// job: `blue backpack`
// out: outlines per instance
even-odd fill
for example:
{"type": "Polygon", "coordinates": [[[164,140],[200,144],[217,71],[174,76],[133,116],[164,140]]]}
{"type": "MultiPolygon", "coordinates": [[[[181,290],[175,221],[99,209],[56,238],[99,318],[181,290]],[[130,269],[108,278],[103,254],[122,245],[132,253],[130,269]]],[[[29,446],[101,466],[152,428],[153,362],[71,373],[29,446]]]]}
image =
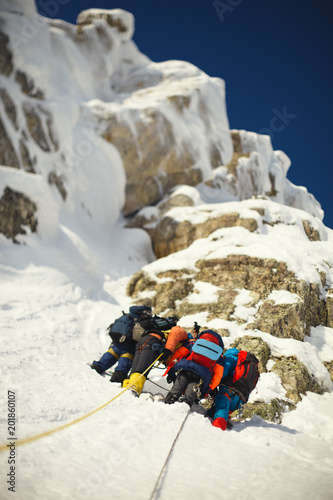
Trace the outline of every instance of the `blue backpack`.
{"type": "Polygon", "coordinates": [[[150,317],[152,309],[148,306],[143,305],[141,306],[131,306],[129,309],[129,313],[125,313],[123,310],[123,315],[114,321],[114,323],[110,324],[107,330],[111,338],[115,342],[124,342],[130,340],[134,340],[132,336],[134,325],[138,322],[145,317],[150,317]]]}

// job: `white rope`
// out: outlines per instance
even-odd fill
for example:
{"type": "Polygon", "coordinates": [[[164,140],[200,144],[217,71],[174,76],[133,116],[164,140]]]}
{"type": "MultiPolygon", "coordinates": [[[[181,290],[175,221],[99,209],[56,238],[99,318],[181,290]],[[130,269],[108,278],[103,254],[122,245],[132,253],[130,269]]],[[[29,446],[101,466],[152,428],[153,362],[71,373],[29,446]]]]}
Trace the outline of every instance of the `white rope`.
{"type": "Polygon", "coordinates": [[[178,431],[176,436],[173,442],[165,461],[160,473],[156,482],[152,493],[149,499],[149,500],[153,500],[155,498],[159,498],[156,496],[164,473],[167,465],[172,453],[173,449],[180,434],[184,426],[186,420],[190,412],[190,408],[189,408],[178,431]]]}

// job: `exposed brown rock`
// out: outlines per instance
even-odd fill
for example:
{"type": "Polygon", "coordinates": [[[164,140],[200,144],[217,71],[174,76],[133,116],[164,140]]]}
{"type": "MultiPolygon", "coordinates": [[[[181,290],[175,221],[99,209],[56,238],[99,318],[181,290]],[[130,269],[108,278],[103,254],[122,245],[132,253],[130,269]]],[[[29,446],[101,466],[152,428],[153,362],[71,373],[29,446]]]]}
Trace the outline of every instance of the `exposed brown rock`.
{"type": "Polygon", "coordinates": [[[283,357],[278,359],[271,369],[272,372],[277,374],[281,379],[282,384],[286,391],[286,397],[298,403],[301,399],[301,395],[304,395],[307,391],[314,392],[318,394],[322,394],[323,390],[310,374],[304,364],[302,363],[294,357],[287,358],[283,357]]]}
{"type": "Polygon", "coordinates": [[[107,125],[103,134],[104,139],[114,144],[120,153],[124,164],[127,179],[126,202],[122,212],[126,215],[131,214],[144,206],[157,203],[162,198],[164,193],[176,185],[180,184],[197,185],[203,178],[200,170],[191,168],[195,162],[186,143],[180,147],[176,143],[170,122],[159,112],[148,108],[145,112],[145,119],[135,124],[135,135],[128,125],[120,120],[116,115],[111,115],[107,121],[107,125]]]}
{"type": "Polygon", "coordinates": [[[258,329],[269,333],[277,337],[286,338],[293,338],[297,340],[303,340],[306,334],[302,318],[301,310],[303,306],[301,303],[285,304],[276,305],[273,301],[268,300],[260,307],[256,315],[256,320],[246,327],[250,329],[258,329]]]}
{"type": "MultiPolygon", "coordinates": [[[[233,303],[238,293],[236,290],[220,290],[217,295],[217,301],[213,303],[204,303],[200,304],[196,303],[194,304],[187,301],[185,295],[185,300],[183,300],[181,304],[177,306],[174,313],[181,317],[182,316],[194,314],[201,312],[208,312],[207,320],[209,321],[215,318],[218,318],[226,320],[230,320],[235,308],[233,303]]],[[[190,290],[193,291],[193,283],[190,290]]]]}
{"type": "Polygon", "coordinates": [[[329,372],[330,376],[330,377],[333,383],[333,360],[331,361],[324,361],[323,363],[328,372],[329,372]]]}
{"type": "Polygon", "coordinates": [[[256,415],[260,417],[265,420],[280,424],[282,420],[283,413],[291,411],[296,408],[296,404],[278,398],[274,398],[270,403],[261,402],[247,403],[242,407],[239,417],[238,415],[238,411],[234,412],[231,417],[231,420],[236,421],[244,421],[256,415]]]}
{"type": "Polygon", "coordinates": [[[14,191],[10,188],[6,187],[0,201],[0,232],[17,243],[18,242],[16,238],[18,234],[27,234],[23,226],[27,226],[30,227],[31,232],[36,232],[38,223],[36,216],[37,207],[35,203],[30,200],[27,196],[22,193],[14,191]]]}
{"type": "Polygon", "coordinates": [[[116,28],[119,33],[124,33],[128,31],[127,26],[123,22],[120,17],[117,16],[108,12],[97,12],[99,13],[94,12],[88,13],[90,12],[84,12],[78,16],[77,26],[86,26],[92,24],[97,20],[105,20],[110,27],[116,28]]]}
{"type": "Polygon", "coordinates": [[[240,136],[239,131],[231,131],[231,136],[233,144],[234,151],[233,156],[231,160],[226,166],[228,172],[232,174],[237,178],[237,168],[238,161],[240,157],[245,157],[247,158],[251,155],[248,153],[244,153],[243,150],[240,136]]]}
{"type": "Polygon", "coordinates": [[[0,73],[8,77],[11,73],[12,73],[13,69],[12,53],[10,49],[10,45],[8,36],[0,30],[0,73]]]}
{"type": "Polygon", "coordinates": [[[0,88],[0,96],[3,102],[5,110],[6,113],[13,125],[16,130],[18,129],[16,107],[8,92],[5,88],[0,88]]]}
{"type": "Polygon", "coordinates": [[[67,191],[64,184],[64,177],[61,175],[56,174],[56,172],[51,172],[48,177],[48,181],[50,185],[55,185],[57,188],[63,200],[66,201],[67,195],[67,191]]]}
{"type": "Polygon", "coordinates": [[[27,127],[31,135],[34,140],[42,150],[49,152],[52,150],[57,151],[59,146],[53,129],[51,113],[40,105],[34,107],[31,103],[27,102],[23,104],[23,110],[25,115],[27,127]]]}
{"type": "Polygon", "coordinates": [[[261,373],[266,372],[266,365],[271,353],[270,349],[267,343],[263,341],[260,337],[255,337],[247,335],[236,339],[231,345],[232,348],[236,348],[239,350],[245,350],[251,352],[256,356],[259,361],[259,372],[261,373]]]}
{"type": "Polygon", "coordinates": [[[145,303],[145,291],[155,291],[154,297],[149,294],[150,304],[160,312],[166,309],[180,316],[202,312],[208,312],[208,320],[218,318],[241,323],[245,321],[233,317],[235,307],[234,302],[240,288],[248,289],[253,300],[247,307],[254,307],[260,300],[264,301],[256,313],[254,322],[247,325],[247,329],[259,329],[277,337],[303,340],[305,335],[309,335],[311,327],[326,323],[327,310],[325,301],[320,299],[320,290],[317,284],[309,285],[303,281],[296,279],[294,273],[288,270],[285,263],[276,261],[272,259],[261,259],[243,255],[231,255],[224,259],[203,260],[196,262],[197,272],[171,271],[160,274],[156,280],[142,272],[138,277],[131,279],[128,293],[134,298],[138,296],[145,303]],[[211,303],[193,304],[187,300],[187,295],[193,290],[196,281],[202,281],[210,283],[220,288],[217,294],[217,302],[211,303]],[[266,300],[272,290],[285,290],[299,295],[299,302],[290,304],[276,304],[271,300],[266,300]],[[179,282],[182,290],[181,298],[174,299],[175,291],[178,287],[175,282],[179,282]],[[170,278],[168,283],[157,283],[160,278],[170,278]],[[174,300],[181,300],[177,305],[174,300]]]}
{"type": "Polygon", "coordinates": [[[182,113],[185,109],[189,107],[191,100],[190,96],[188,95],[171,95],[173,96],[168,96],[167,98],[175,107],[179,113],[182,113]]]}
{"type": "Polygon", "coordinates": [[[304,230],[307,236],[310,241],[320,241],[320,238],[318,230],[313,229],[313,228],[308,220],[302,220],[302,225],[303,223],[304,230]]]}
{"type": "Polygon", "coordinates": [[[0,164],[2,165],[9,166],[15,168],[20,168],[18,157],[13,145],[9,137],[0,116],[0,164]]]}
{"type": "Polygon", "coordinates": [[[252,232],[258,228],[256,219],[242,219],[239,214],[235,212],[222,215],[218,217],[211,217],[207,213],[207,218],[204,223],[194,224],[187,220],[178,222],[167,215],[157,224],[154,235],[153,246],[156,257],[160,258],[188,247],[194,240],[207,237],[211,233],[220,228],[239,226],[244,227],[252,232]]]}
{"type": "Polygon", "coordinates": [[[327,326],[331,328],[333,328],[333,289],[329,289],[327,293],[326,303],[327,315],[327,326]]]}
{"type": "Polygon", "coordinates": [[[38,99],[44,99],[44,94],[41,90],[36,88],[33,79],[30,77],[25,73],[17,69],[15,77],[16,82],[20,85],[22,92],[30,97],[32,97],[38,99]]]}
{"type": "Polygon", "coordinates": [[[207,281],[215,285],[228,289],[239,289],[243,288],[257,292],[261,298],[265,298],[272,290],[285,289],[284,285],[287,277],[290,281],[295,279],[294,273],[288,271],[286,264],[272,259],[262,259],[245,255],[231,255],[222,259],[204,259],[196,262],[196,266],[199,270],[196,280],[207,281]]]}
{"type": "Polygon", "coordinates": [[[35,173],[34,166],[34,161],[31,159],[28,147],[24,138],[21,138],[19,144],[20,148],[20,152],[22,164],[24,170],[31,173],[35,173]]]}

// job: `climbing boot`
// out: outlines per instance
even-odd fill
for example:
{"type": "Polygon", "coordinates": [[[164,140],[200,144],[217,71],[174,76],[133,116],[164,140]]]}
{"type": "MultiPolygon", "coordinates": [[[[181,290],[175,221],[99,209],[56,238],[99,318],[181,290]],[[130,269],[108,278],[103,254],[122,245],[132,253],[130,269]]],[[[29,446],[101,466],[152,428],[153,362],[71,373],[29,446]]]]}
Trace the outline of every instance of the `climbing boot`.
{"type": "Polygon", "coordinates": [[[136,393],[137,396],[140,396],[141,393],[145,382],[147,378],[140,373],[136,372],[132,373],[129,379],[125,379],[123,382],[123,387],[126,387],[131,386],[130,388],[131,392],[136,393]]]}
{"type": "Polygon", "coordinates": [[[219,428],[224,431],[226,430],[227,426],[227,422],[224,418],[220,417],[219,417],[215,419],[214,420],[212,423],[213,426],[219,428]]]}
{"type": "Polygon", "coordinates": [[[165,398],[165,404],[173,404],[178,401],[180,395],[175,393],[169,392],[165,398]]]}
{"type": "Polygon", "coordinates": [[[98,365],[94,363],[93,363],[89,366],[93,369],[98,373],[101,375],[103,374],[105,370],[101,367],[98,365]]]}
{"type": "Polygon", "coordinates": [[[123,371],[119,370],[115,370],[112,375],[110,379],[110,382],[114,382],[123,383],[123,382],[126,378],[126,374],[123,371]]]}

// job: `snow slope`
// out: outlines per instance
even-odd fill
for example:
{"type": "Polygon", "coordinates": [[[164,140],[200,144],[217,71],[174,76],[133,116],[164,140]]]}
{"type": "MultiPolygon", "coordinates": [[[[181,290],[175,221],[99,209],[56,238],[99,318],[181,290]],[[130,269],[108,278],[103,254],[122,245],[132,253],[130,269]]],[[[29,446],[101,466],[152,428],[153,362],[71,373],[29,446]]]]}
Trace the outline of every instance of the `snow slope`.
{"type": "MultiPolygon", "coordinates": [[[[131,67],[131,85],[144,74],[152,88],[159,69],[147,60],[130,41],[118,40],[103,79],[86,78],[80,50],[69,40],[74,27],[53,20],[50,28],[34,13],[32,0],[25,3],[24,16],[13,17],[8,11],[23,8],[24,1],[3,2],[7,27],[32,34],[27,45],[16,41],[15,61],[34,78],[36,85],[47,89],[46,104],[53,110],[62,152],[67,156],[68,199],[65,204],[47,181],[52,164],[59,159],[56,152],[38,154],[38,172],[33,174],[1,166],[0,195],[6,185],[25,192],[39,204],[39,233],[17,237],[24,244],[15,245],[0,234],[0,312],[1,384],[0,444],[10,441],[7,408],[8,390],[16,393],[15,437],[19,439],[53,429],[87,414],[120,394],[121,388],[90,370],[86,363],[98,358],[110,345],[104,329],[132,303],[126,295],[126,285],[131,274],[143,268],[154,270],[163,269],[171,259],[188,268],[205,253],[234,252],[247,234],[245,249],[253,255],[277,255],[280,249],[288,263],[303,279],[313,280],[316,266],[325,271],[333,268],[332,231],[322,226],[320,209],[304,190],[305,196],[291,210],[278,203],[262,201],[273,222],[284,217],[284,222],[269,229],[266,235],[248,234],[244,228],[229,228],[213,234],[224,239],[224,246],[217,245],[212,238],[195,242],[189,249],[155,263],[147,233],[137,229],[125,229],[119,213],[124,199],[125,177],[119,154],[110,144],[101,145],[93,127],[87,127],[86,114],[93,102],[117,98],[122,102],[131,93],[123,87],[128,76],[120,62],[121,57],[132,56],[137,67],[131,67]],[[323,238],[322,242],[293,241],[294,229],[286,224],[301,227],[300,218],[310,219],[323,238]],[[99,166],[99,173],[91,172],[91,153],[99,166]],[[27,27],[39,21],[38,38],[27,27]],[[114,95],[106,85],[111,75],[116,89],[114,95]],[[55,57],[52,67],[48,55],[53,51],[65,59],[55,57]],[[78,147],[93,145],[76,158],[78,147]],[[73,64],[70,83],[65,69],[73,64]],[[72,81],[76,81],[75,94],[70,90],[72,81]],[[56,77],[56,86],[48,85],[49,80],[56,77]],[[300,254],[306,257],[302,266],[299,262],[300,254]],[[312,214],[297,212],[302,207],[312,214]]],[[[309,499],[328,500],[332,498],[333,392],[329,377],[321,362],[332,359],[332,328],[316,327],[304,343],[262,335],[276,356],[294,354],[311,369],[327,390],[323,397],[309,392],[294,411],[285,415],[281,425],[266,422],[258,417],[244,423],[237,423],[232,431],[223,432],[211,426],[198,407],[189,415],[176,443],[156,498],[161,499],[208,500],[222,498],[226,500],[309,499]]],[[[8,490],[10,449],[0,454],[0,498],[22,500],[99,500],[103,498],[145,500],[150,498],[171,446],[186,415],[186,407],[180,403],[170,406],[143,396],[138,399],[127,392],[90,417],[66,429],[17,448],[15,458],[15,494],[8,490]]],[[[263,375],[252,399],[268,401],[285,394],[279,378],[271,372],[263,375]]],[[[187,63],[160,65],[163,71],[177,74],[174,85],[181,72],[200,72],[187,63]]],[[[238,298],[236,314],[249,318],[246,290],[238,298]]],[[[220,203],[230,201],[230,197],[209,198],[214,211],[224,211],[220,203]]],[[[21,105],[22,96],[15,82],[7,82],[17,105],[21,105]]],[[[197,292],[214,301],[214,289],[199,284],[197,292]]],[[[91,63],[96,73],[107,56],[102,51],[91,63]]],[[[245,332],[235,323],[226,344],[245,332]]],[[[266,173],[276,171],[270,156],[261,166],[266,173]]],[[[166,385],[157,368],[150,376],[157,384],[166,385]]],[[[286,183],[286,194],[294,204],[293,187],[286,183]]],[[[179,211],[178,217],[190,216],[191,208],[179,211]]],[[[295,299],[285,294],[273,299],[288,301],[295,299]]],[[[147,390],[164,391],[147,381],[147,390]]],[[[156,103],[160,97],[157,85],[152,94],[156,103]]],[[[199,314],[189,318],[200,323],[204,318],[199,314]]],[[[281,165],[287,171],[289,164],[283,157],[281,165]]],[[[211,327],[223,327],[223,320],[211,327]]],[[[246,211],[246,200],[240,209],[246,211]]],[[[265,144],[263,156],[270,146],[265,144]]]]}
{"type": "MultiPolygon", "coordinates": [[[[8,390],[15,391],[17,400],[17,416],[16,435],[19,439],[52,429],[90,412],[121,392],[121,388],[91,370],[86,364],[101,355],[109,345],[105,330],[109,323],[131,304],[124,291],[129,275],[144,266],[148,267],[153,258],[146,236],[141,230],[123,229],[120,220],[111,240],[103,245],[94,244],[91,238],[81,238],[64,227],[51,243],[44,242],[35,235],[23,236],[26,245],[15,245],[2,238],[0,267],[1,349],[1,407],[5,409],[8,390]]],[[[244,423],[236,423],[233,430],[224,432],[214,428],[201,412],[191,412],[177,441],[156,498],[165,499],[280,499],[285,496],[294,499],[314,498],[324,500],[330,499],[332,490],[333,392],[326,392],[322,397],[309,392],[294,411],[285,415],[281,425],[266,422],[258,417],[244,423]]],[[[64,430],[16,449],[16,498],[20,500],[98,499],[109,496],[118,500],[149,499],[169,451],[186,414],[186,407],[180,403],[170,406],[158,401],[147,400],[144,395],[138,400],[126,391],[119,398],[88,418],[64,430]]],[[[306,343],[274,338],[267,334],[264,341],[270,340],[276,355],[290,350],[319,367],[319,357],[328,359],[332,350],[332,329],[317,327],[306,343]]],[[[284,390],[273,373],[263,375],[257,392],[251,398],[265,400],[282,395],[284,390]]],[[[8,454],[5,450],[1,455],[1,498],[12,498],[6,482],[9,471],[8,454]]],[[[1,413],[1,444],[8,438],[6,412],[1,413]]],[[[151,377],[157,384],[167,384],[161,377],[162,371],[155,369],[151,377]]],[[[147,389],[166,394],[163,390],[147,381],[147,389]]],[[[328,377],[322,372],[322,381],[329,385],[328,377]]],[[[214,292],[207,289],[207,298],[214,292]]],[[[243,334],[240,327],[235,336],[243,334]]]]}

